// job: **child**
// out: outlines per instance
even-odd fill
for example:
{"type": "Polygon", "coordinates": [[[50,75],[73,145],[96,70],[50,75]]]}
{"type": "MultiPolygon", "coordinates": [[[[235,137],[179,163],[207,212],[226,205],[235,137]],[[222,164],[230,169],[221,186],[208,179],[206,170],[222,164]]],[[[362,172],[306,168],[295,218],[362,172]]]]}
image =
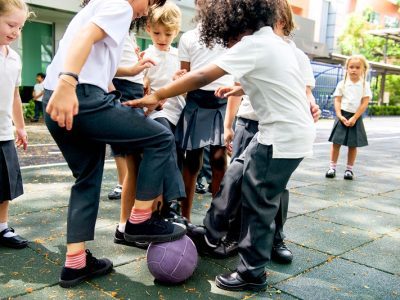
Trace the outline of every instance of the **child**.
{"type": "Polygon", "coordinates": [[[198,88],[228,73],[239,79],[244,91],[248,94],[259,121],[259,136],[249,146],[246,153],[242,186],[242,223],[239,250],[241,260],[235,272],[215,277],[218,287],[229,290],[263,289],[267,286],[265,266],[270,259],[275,230],[275,219],[280,206],[280,199],[285,190],[288,180],[303,158],[312,153],[312,146],[315,135],[315,129],[306,98],[304,83],[295,55],[290,45],[273,33],[272,28],[277,18],[277,0],[240,0],[233,2],[226,0],[203,0],[199,10],[201,22],[201,39],[207,45],[218,43],[232,48],[212,64],[193,72],[188,73],[180,79],[141,100],[127,102],[126,105],[142,106],[146,105],[151,109],[162,99],[198,88]]]}
{"type": "MultiPolygon", "coordinates": [[[[93,240],[103,171],[106,144],[118,146],[127,153],[139,149],[143,149],[143,158],[139,169],[135,203],[125,229],[125,239],[129,241],[150,241],[159,242],[177,239],[184,235],[186,230],[182,227],[167,221],[152,213],[153,200],[162,193],[177,197],[181,196],[179,171],[171,158],[174,140],[173,135],[161,125],[127,107],[121,105],[115,93],[108,93],[108,87],[117,70],[124,39],[128,32],[131,20],[147,15],[149,2],[145,0],[93,0],[76,15],[68,26],[54,59],[47,69],[43,102],[46,107],[45,123],[64,156],[76,180],[71,189],[67,225],[67,246],[66,261],[61,273],[59,285],[66,288],[74,286],[87,279],[112,272],[113,264],[109,259],[96,259],[85,247],[85,241],[93,240]],[[169,184],[164,184],[170,177],[176,181],[169,184]]],[[[137,65],[131,67],[119,68],[116,76],[125,76],[137,73],[137,65]]],[[[154,5],[164,5],[164,0],[155,0],[154,5]]]]}
{"type": "Polygon", "coordinates": [[[336,175],[336,167],[341,145],[348,146],[348,150],[347,165],[344,174],[344,179],[349,180],[353,180],[353,168],[357,153],[357,147],[367,146],[368,142],[362,118],[362,115],[365,111],[372,96],[369,83],[365,80],[368,72],[368,63],[365,57],[361,55],[354,55],[347,59],[345,66],[346,72],[344,80],[339,82],[334,93],[335,99],[334,103],[336,115],[336,119],[329,139],[332,143],[330,158],[331,159],[329,169],[326,173],[326,178],[334,178],[336,175]]]}
{"type": "Polygon", "coordinates": [[[23,0],[0,0],[0,62],[2,66],[7,66],[7,68],[1,67],[0,72],[1,81],[2,85],[0,89],[0,246],[18,249],[25,248],[29,242],[15,233],[13,228],[8,226],[8,217],[9,201],[23,194],[22,179],[17,154],[14,143],[13,122],[16,128],[16,145],[26,150],[27,146],[27,136],[23,116],[21,99],[19,93],[19,87],[21,80],[21,60],[17,53],[8,46],[19,37],[23,26],[30,13],[27,6],[23,0]]]}
{"type": "MultiPolygon", "coordinates": [[[[210,147],[210,164],[212,172],[211,187],[212,194],[216,193],[226,169],[227,164],[223,136],[223,126],[225,113],[227,102],[226,98],[218,98],[214,95],[214,91],[221,85],[233,85],[233,76],[225,76],[205,86],[200,89],[188,92],[186,99],[186,105],[177,126],[175,134],[179,149],[185,150],[185,157],[183,165],[183,175],[187,198],[182,204],[182,212],[183,216],[190,220],[191,209],[195,190],[197,177],[202,165],[203,157],[203,150],[208,144],[210,147]]],[[[185,32],[182,36],[179,43],[179,56],[181,63],[181,69],[192,72],[213,61],[227,51],[220,46],[217,46],[212,49],[206,47],[200,40],[200,26],[198,25],[195,29],[185,32]]]]}
{"type": "MultiPolygon", "coordinates": [[[[157,89],[168,83],[172,82],[172,78],[179,69],[179,62],[177,53],[177,49],[170,45],[179,32],[181,16],[180,8],[172,2],[167,2],[162,6],[150,10],[147,20],[146,30],[152,39],[153,43],[145,52],[144,59],[154,61],[156,64],[147,69],[143,72],[142,77],[145,76],[144,81],[150,84],[150,89],[157,89]]],[[[127,174],[124,182],[123,195],[121,205],[121,214],[120,223],[116,231],[114,241],[130,246],[136,246],[142,248],[146,248],[148,244],[144,243],[130,243],[124,240],[121,234],[124,230],[126,221],[129,216],[124,213],[124,207],[128,208],[133,206],[131,199],[134,199],[134,191],[136,187],[136,175],[139,164],[139,159],[137,159],[137,154],[128,154],[126,158],[127,164],[127,174]]],[[[153,112],[150,117],[166,127],[173,133],[177,122],[184,106],[185,102],[182,96],[178,96],[170,99],[164,106],[162,110],[153,112]]],[[[170,202],[166,205],[163,205],[163,217],[170,206],[170,202]]],[[[140,98],[139,95],[131,95],[131,99],[135,99],[140,98]]],[[[175,160],[177,160],[176,151],[173,151],[175,160]]],[[[181,185],[182,193],[185,187],[181,185]]],[[[117,83],[114,79],[114,84],[117,83]]]]}
{"type": "Polygon", "coordinates": [[[43,110],[42,104],[42,100],[44,92],[43,82],[45,78],[45,74],[43,73],[38,73],[36,76],[36,84],[34,85],[34,89],[32,94],[35,106],[34,113],[34,117],[32,121],[33,122],[38,122],[40,117],[40,114],[43,110]]]}

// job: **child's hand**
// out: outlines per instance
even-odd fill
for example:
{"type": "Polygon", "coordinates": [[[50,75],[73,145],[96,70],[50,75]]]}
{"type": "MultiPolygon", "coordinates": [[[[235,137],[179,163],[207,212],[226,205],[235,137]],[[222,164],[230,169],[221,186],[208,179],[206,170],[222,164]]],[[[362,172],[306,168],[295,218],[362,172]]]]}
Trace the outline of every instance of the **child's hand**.
{"type": "Polygon", "coordinates": [[[161,101],[161,105],[163,104],[162,100],[159,100],[155,93],[148,95],[140,99],[127,101],[123,103],[123,105],[132,107],[137,108],[142,108],[146,107],[147,108],[146,115],[148,115],[149,114],[159,106],[161,101]]]}
{"type": "Polygon", "coordinates": [[[187,73],[187,70],[186,69],[183,69],[176,71],[177,72],[173,75],[173,79],[174,81],[180,78],[187,73]]]}
{"type": "Polygon", "coordinates": [[[339,116],[338,119],[346,126],[348,126],[347,122],[349,121],[343,116],[339,116]]]}
{"type": "Polygon", "coordinates": [[[312,115],[313,119],[315,123],[319,120],[321,113],[321,109],[320,111],[319,105],[316,104],[316,103],[312,103],[310,104],[310,108],[312,115]]]}
{"type": "Polygon", "coordinates": [[[79,103],[76,94],[75,88],[67,83],[60,79],[57,86],[52,95],[47,106],[46,111],[50,116],[53,121],[57,122],[60,127],[66,127],[67,130],[71,130],[73,123],[73,117],[78,114],[79,103]]]}
{"type": "Polygon", "coordinates": [[[149,58],[141,58],[143,59],[139,60],[137,64],[133,66],[133,68],[135,71],[131,71],[134,73],[137,70],[138,71],[137,74],[141,72],[146,69],[156,65],[156,63],[153,59],[149,58]]]}
{"type": "Polygon", "coordinates": [[[224,144],[227,149],[227,151],[231,153],[232,151],[232,143],[234,136],[234,132],[232,128],[230,127],[224,127],[224,144]]]}
{"type": "Polygon", "coordinates": [[[223,86],[218,88],[217,88],[215,92],[215,95],[220,98],[226,98],[230,96],[243,96],[244,94],[244,92],[241,86],[223,86]]]}
{"type": "Polygon", "coordinates": [[[17,135],[16,140],[16,144],[17,148],[21,147],[22,145],[23,150],[25,150],[27,149],[28,141],[27,133],[26,133],[25,129],[21,128],[23,129],[17,129],[16,132],[17,135]]]}
{"type": "Polygon", "coordinates": [[[354,118],[354,116],[350,118],[347,123],[348,125],[346,126],[350,127],[353,127],[354,126],[356,122],[356,118],[354,118]]]}

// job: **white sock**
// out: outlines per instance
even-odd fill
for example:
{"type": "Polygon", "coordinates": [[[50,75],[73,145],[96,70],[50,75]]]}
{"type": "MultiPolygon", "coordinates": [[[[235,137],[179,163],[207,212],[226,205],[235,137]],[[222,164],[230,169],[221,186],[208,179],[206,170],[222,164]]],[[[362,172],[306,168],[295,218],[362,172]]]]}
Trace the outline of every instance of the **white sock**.
{"type": "Polygon", "coordinates": [[[118,227],[118,231],[120,231],[122,233],[126,232],[125,231],[126,223],[119,223],[118,227]]]}
{"type": "Polygon", "coordinates": [[[115,192],[122,192],[122,185],[118,184],[114,189],[115,192]]]}
{"type": "Polygon", "coordinates": [[[204,235],[205,241],[207,244],[209,246],[213,248],[216,248],[218,246],[213,244],[208,240],[208,239],[206,235],[204,235]]]}
{"type": "MultiPolygon", "coordinates": [[[[4,223],[0,223],[0,232],[1,232],[6,229],[8,228],[8,223],[6,222],[4,223]]],[[[3,235],[3,237],[7,237],[6,238],[15,236],[18,235],[13,232],[7,232],[7,233],[3,235]]]]}

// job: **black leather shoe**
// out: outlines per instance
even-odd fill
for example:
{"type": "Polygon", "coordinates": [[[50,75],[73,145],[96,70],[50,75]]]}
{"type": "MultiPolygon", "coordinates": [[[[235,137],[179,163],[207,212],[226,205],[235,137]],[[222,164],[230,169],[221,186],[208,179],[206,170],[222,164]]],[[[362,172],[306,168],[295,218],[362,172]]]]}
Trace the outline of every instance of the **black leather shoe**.
{"type": "Polygon", "coordinates": [[[255,291],[259,291],[267,287],[267,283],[265,271],[259,278],[252,278],[246,277],[242,275],[236,271],[228,274],[220,275],[216,276],[215,280],[216,286],[222,289],[232,291],[251,290],[255,291]]]}
{"type": "Polygon", "coordinates": [[[59,285],[64,288],[69,288],[75,286],[84,281],[91,278],[107,274],[111,272],[113,268],[113,264],[110,260],[106,258],[102,259],[97,259],[93,257],[90,251],[86,249],[86,266],[82,269],[75,269],[63,267],[60,277],[59,281],[59,285]]]}
{"type": "Polygon", "coordinates": [[[276,262],[283,264],[287,264],[291,263],[293,259],[293,255],[290,249],[288,249],[286,245],[283,241],[279,243],[273,245],[271,253],[271,259],[276,262]]]}
{"type": "Polygon", "coordinates": [[[149,243],[147,242],[129,242],[125,240],[124,233],[123,233],[118,230],[118,226],[117,226],[114,237],[114,243],[128,246],[135,247],[142,249],[147,249],[149,245],[149,243]]]}
{"type": "Polygon", "coordinates": [[[24,239],[18,235],[10,237],[4,237],[5,234],[9,232],[14,232],[14,229],[10,227],[11,228],[6,228],[6,229],[0,232],[0,245],[7,247],[16,249],[20,249],[24,248],[28,245],[28,241],[24,239]]]}
{"type": "Polygon", "coordinates": [[[344,174],[344,179],[347,180],[353,180],[353,176],[354,176],[353,172],[350,170],[346,170],[344,174]]]}
{"type": "Polygon", "coordinates": [[[205,187],[202,183],[196,183],[196,187],[195,192],[198,194],[203,194],[207,193],[207,189],[205,187]]]}

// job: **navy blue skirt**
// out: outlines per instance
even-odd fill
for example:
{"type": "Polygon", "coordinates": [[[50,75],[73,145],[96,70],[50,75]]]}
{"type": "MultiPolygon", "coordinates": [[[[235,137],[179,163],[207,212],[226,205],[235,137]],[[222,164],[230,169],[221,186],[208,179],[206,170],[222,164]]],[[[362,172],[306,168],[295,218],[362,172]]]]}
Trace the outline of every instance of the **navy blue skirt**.
{"type": "MultiPolygon", "coordinates": [[[[353,127],[348,127],[343,124],[337,117],[335,120],[331,134],[328,140],[333,143],[350,147],[360,147],[367,146],[368,142],[366,133],[363,122],[362,116],[361,115],[353,127]]],[[[355,114],[342,110],[341,112],[343,116],[347,119],[351,118],[355,114]]]]}
{"type": "Polygon", "coordinates": [[[180,148],[184,150],[191,150],[203,148],[208,145],[217,146],[224,146],[224,123],[227,101],[228,100],[219,98],[214,95],[214,91],[197,90],[187,93],[186,101],[186,105],[177,124],[175,134],[177,145],[180,148]]]}
{"type": "Polygon", "coordinates": [[[23,194],[22,178],[18,158],[14,142],[14,140],[10,141],[0,141],[0,203],[8,200],[12,200],[23,194]]]}

